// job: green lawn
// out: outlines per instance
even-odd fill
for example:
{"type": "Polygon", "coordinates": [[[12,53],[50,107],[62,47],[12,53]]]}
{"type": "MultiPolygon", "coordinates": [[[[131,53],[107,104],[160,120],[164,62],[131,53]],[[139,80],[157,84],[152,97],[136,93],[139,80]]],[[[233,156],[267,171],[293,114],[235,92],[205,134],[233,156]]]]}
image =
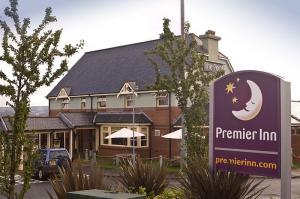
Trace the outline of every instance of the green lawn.
{"type": "MultiPolygon", "coordinates": [[[[115,159],[109,158],[97,158],[97,166],[104,169],[110,169],[118,171],[120,168],[120,166],[116,165],[115,159]]],[[[170,173],[175,174],[180,172],[180,167],[177,165],[168,165],[166,169],[168,173],[170,173]]],[[[89,161],[83,160],[77,160],[76,163],[79,163],[83,165],[83,166],[87,166],[91,164],[91,163],[90,159],[89,161]]],[[[147,162],[153,164],[153,166],[159,166],[159,162],[158,161],[154,161],[146,160],[143,162],[147,162]]]]}
{"type": "Polygon", "coordinates": [[[299,169],[300,167],[300,163],[293,163],[292,165],[292,169],[299,169]]]}

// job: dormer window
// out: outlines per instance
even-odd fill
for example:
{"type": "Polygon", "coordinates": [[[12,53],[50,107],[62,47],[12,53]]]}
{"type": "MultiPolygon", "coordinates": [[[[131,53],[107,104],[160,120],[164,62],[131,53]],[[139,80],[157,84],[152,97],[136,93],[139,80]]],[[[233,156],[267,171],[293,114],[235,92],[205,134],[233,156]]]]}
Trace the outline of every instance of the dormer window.
{"type": "Polygon", "coordinates": [[[62,89],[59,94],[58,97],[62,97],[67,96],[66,91],[63,89],[62,89]]]}
{"type": "Polygon", "coordinates": [[[86,109],[86,99],[87,98],[83,97],[81,99],[81,108],[82,110],[86,109]]]}
{"type": "Polygon", "coordinates": [[[119,96],[120,95],[126,95],[133,94],[137,95],[135,91],[138,89],[138,88],[135,82],[128,82],[124,83],[124,84],[117,96],[118,98],[119,96]]]}
{"type": "Polygon", "coordinates": [[[69,96],[71,89],[72,88],[62,88],[59,93],[57,97],[57,99],[64,99],[68,98],[69,100],[69,96]]]}
{"type": "Polygon", "coordinates": [[[169,105],[169,94],[166,92],[159,92],[161,93],[157,93],[156,98],[156,106],[159,107],[165,107],[169,105]]]}
{"type": "Polygon", "coordinates": [[[106,108],[106,96],[99,96],[97,99],[97,107],[98,109],[105,108],[106,108]]]}

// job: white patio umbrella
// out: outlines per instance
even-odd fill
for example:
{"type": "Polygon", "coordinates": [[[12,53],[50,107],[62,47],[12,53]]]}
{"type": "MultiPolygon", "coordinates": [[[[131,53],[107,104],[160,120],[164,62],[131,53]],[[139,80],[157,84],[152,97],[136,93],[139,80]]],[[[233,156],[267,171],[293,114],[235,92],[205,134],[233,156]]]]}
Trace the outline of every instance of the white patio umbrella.
{"type": "Polygon", "coordinates": [[[180,130],[177,130],[168,134],[167,134],[161,137],[164,137],[162,138],[175,139],[182,139],[182,129],[178,129],[180,130]]]}
{"type": "Polygon", "coordinates": [[[125,128],[123,128],[119,130],[110,135],[105,137],[105,139],[114,138],[126,138],[137,137],[146,136],[143,134],[135,131],[133,132],[132,130],[125,128]]]}

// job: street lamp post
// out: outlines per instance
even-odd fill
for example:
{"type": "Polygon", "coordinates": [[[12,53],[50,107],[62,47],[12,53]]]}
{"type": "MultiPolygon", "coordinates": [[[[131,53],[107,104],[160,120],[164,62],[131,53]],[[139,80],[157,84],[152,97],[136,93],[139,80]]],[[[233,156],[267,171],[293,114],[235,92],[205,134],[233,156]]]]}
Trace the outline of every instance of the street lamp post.
{"type": "MultiPolygon", "coordinates": [[[[184,114],[183,112],[182,115],[182,123],[181,121],[182,127],[182,135],[181,144],[181,148],[180,152],[181,158],[180,165],[182,169],[183,167],[186,163],[185,161],[187,156],[186,136],[185,119],[184,114]]],[[[185,39],[185,33],[184,26],[185,22],[184,15],[184,0],[181,0],[180,11],[181,9],[181,35],[182,39],[185,39]]],[[[185,65],[184,68],[183,78],[185,78],[185,65]]]]}
{"type": "Polygon", "coordinates": [[[134,89],[136,88],[133,88],[132,91],[132,100],[133,100],[132,104],[133,102],[132,107],[132,117],[133,129],[132,127],[133,135],[133,142],[132,140],[133,144],[133,148],[132,151],[133,155],[132,153],[133,157],[133,161],[135,164],[135,129],[134,131],[135,123],[135,104],[134,93],[134,89]]]}
{"type": "Polygon", "coordinates": [[[132,155],[133,161],[135,164],[136,157],[136,153],[135,149],[136,145],[135,132],[135,94],[136,96],[135,90],[138,89],[136,85],[134,84],[131,88],[132,90],[132,94],[131,92],[132,98],[132,126],[133,124],[132,130],[133,134],[132,143],[132,155]]]}

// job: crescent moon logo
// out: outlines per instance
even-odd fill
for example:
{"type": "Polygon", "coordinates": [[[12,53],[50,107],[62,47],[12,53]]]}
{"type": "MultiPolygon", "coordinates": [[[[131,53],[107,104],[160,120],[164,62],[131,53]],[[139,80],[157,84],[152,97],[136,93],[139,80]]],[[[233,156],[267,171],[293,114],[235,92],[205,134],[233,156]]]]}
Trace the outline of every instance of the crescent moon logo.
{"type": "Polygon", "coordinates": [[[261,90],[258,85],[254,82],[250,80],[248,80],[246,81],[250,88],[251,92],[251,96],[250,100],[246,103],[246,107],[244,109],[237,111],[232,111],[232,114],[238,119],[244,121],[248,121],[256,117],[259,113],[261,109],[263,101],[262,93],[261,90]]]}

